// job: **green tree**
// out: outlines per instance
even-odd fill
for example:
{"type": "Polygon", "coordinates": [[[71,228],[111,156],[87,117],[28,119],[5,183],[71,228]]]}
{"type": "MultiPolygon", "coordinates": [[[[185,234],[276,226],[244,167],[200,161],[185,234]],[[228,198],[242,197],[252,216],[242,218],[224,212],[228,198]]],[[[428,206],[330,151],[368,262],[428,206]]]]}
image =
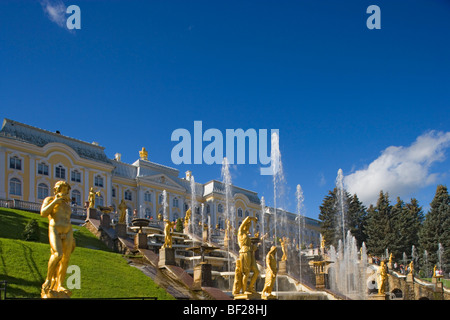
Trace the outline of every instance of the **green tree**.
{"type": "MultiPolygon", "coordinates": [[[[338,208],[337,190],[335,187],[332,191],[330,190],[324,199],[320,208],[319,217],[321,229],[321,233],[327,245],[334,245],[337,249],[338,241],[342,239],[342,230],[338,230],[339,226],[338,219],[340,219],[340,208],[338,208]]],[[[352,196],[347,192],[344,192],[345,224],[344,229],[351,232],[352,236],[356,238],[359,247],[367,239],[363,231],[366,217],[366,209],[359,200],[356,194],[352,196]]]]}
{"type": "Polygon", "coordinates": [[[335,206],[336,200],[336,188],[332,191],[330,190],[323,200],[322,205],[318,208],[320,209],[319,216],[321,231],[322,236],[327,246],[332,245],[337,247],[337,242],[335,238],[336,221],[337,211],[336,204],[335,206]]]}
{"type": "Polygon", "coordinates": [[[447,188],[442,185],[438,185],[433,200],[430,205],[430,209],[426,215],[419,236],[419,242],[421,251],[426,250],[428,254],[428,261],[433,265],[438,263],[438,247],[440,242],[444,248],[443,262],[449,261],[450,255],[450,199],[447,188]]]}
{"type": "Polygon", "coordinates": [[[367,242],[367,237],[364,231],[367,217],[367,210],[366,208],[359,199],[355,193],[349,200],[347,215],[347,221],[348,227],[351,233],[355,238],[357,242],[358,247],[361,247],[363,242],[367,242]]]}
{"type": "Polygon", "coordinates": [[[384,254],[386,249],[389,248],[389,243],[393,242],[393,230],[390,219],[391,204],[390,206],[388,193],[384,193],[381,190],[376,207],[370,206],[368,210],[365,232],[367,236],[367,249],[370,254],[380,256],[384,254]]]}

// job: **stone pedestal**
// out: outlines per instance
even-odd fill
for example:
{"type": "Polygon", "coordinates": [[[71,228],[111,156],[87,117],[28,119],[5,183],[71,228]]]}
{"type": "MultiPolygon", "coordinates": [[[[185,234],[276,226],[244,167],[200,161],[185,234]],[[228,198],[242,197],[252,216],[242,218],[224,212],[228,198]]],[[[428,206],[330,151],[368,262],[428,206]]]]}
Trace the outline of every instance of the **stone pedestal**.
{"type": "Polygon", "coordinates": [[[412,273],[409,273],[406,278],[406,282],[411,283],[415,282],[414,281],[414,277],[412,273]]]}
{"type": "Polygon", "coordinates": [[[92,219],[98,219],[97,210],[94,208],[88,208],[87,211],[87,220],[92,219]]]}
{"type": "Polygon", "coordinates": [[[140,232],[135,235],[135,248],[138,249],[146,249],[148,248],[147,235],[144,233],[140,233],[140,232]]]}
{"type": "Polygon", "coordinates": [[[320,273],[316,274],[316,288],[319,289],[327,288],[327,278],[328,274],[324,273],[320,273]]]}
{"type": "Polygon", "coordinates": [[[372,294],[368,296],[369,300],[379,300],[381,301],[388,300],[386,294],[380,294],[376,293],[378,294],[372,294]]]}
{"type": "Polygon", "coordinates": [[[205,262],[200,263],[194,267],[194,289],[197,290],[201,290],[201,287],[211,287],[212,285],[212,277],[211,273],[212,269],[212,265],[205,262]]]}
{"type": "Polygon", "coordinates": [[[175,254],[175,250],[172,248],[161,248],[159,251],[159,258],[158,267],[161,268],[165,266],[166,265],[176,265],[175,254]]]}
{"type": "Polygon", "coordinates": [[[118,237],[125,238],[127,235],[127,225],[122,223],[117,223],[115,227],[116,233],[118,237]]]}
{"type": "Polygon", "coordinates": [[[287,273],[287,262],[286,260],[284,261],[279,261],[278,271],[278,275],[286,275],[287,273]]]}
{"type": "Polygon", "coordinates": [[[104,229],[109,229],[111,226],[111,220],[110,215],[106,213],[102,213],[100,216],[100,226],[104,229]]]}

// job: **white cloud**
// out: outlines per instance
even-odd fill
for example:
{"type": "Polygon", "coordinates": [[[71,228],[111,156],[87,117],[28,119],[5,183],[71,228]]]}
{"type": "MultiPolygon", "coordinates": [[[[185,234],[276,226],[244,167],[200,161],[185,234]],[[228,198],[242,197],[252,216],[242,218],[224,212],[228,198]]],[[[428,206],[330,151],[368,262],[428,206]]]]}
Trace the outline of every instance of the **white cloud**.
{"type": "Polygon", "coordinates": [[[60,0],[41,0],[40,2],[42,6],[44,11],[49,19],[54,22],[59,26],[61,27],[65,27],[66,21],[66,12],[67,8],[64,3],[60,0]]]}
{"type": "Polygon", "coordinates": [[[345,177],[344,182],[346,190],[352,194],[356,193],[361,201],[366,205],[375,204],[378,198],[380,190],[387,192],[393,197],[404,196],[436,182],[440,173],[430,173],[430,168],[433,163],[437,162],[441,162],[445,160],[445,149],[450,146],[450,132],[440,132],[432,131],[419,136],[411,146],[407,147],[399,146],[401,147],[391,146],[382,151],[381,155],[371,163],[365,169],[359,170],[345,177]]]}

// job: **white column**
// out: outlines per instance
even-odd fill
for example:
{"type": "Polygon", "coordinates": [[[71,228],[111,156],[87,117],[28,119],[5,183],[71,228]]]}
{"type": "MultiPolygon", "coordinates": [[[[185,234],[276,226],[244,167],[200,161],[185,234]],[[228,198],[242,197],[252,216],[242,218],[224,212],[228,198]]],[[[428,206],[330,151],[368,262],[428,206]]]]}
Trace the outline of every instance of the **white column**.
{"type": "Polygon", "coordinates": [[[112,205],[112,187],[113,189],[112,182],[112,177],[111,173],[106,173],[107,178],[106,179],[106,191],[107,197],[105,206],[109,206],[112,205]]]}
{"type": "Polygon", "coordinates": [[[6,148],[2,146],[0,146],[0,199],[7,199],[6,195],[5,184],[8,183],[6,173],[7,168],[6,167],[6,148]]]}
{"type": "Polygon", "coordinates": [[[29,187],[29,196],[28,201],[33,202],[37,201],[36,200],[35,195],[36,190],[35,185],[35,178],[36,174],[35,165],[36,159],[34,155],[29,155],[29,172],[30,170],[29,177],[30,184],[29,187]]]}

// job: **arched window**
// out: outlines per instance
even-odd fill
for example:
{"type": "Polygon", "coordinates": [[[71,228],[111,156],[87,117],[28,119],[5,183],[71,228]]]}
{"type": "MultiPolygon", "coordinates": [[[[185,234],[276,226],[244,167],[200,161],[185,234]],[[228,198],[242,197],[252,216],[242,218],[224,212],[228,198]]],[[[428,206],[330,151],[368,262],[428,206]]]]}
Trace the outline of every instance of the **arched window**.
{"type": "Polygon", "coordinates": [[[249,213],[246,209],[245,214],[245,216],[248,217],[249,215],[249,213]]]}
{"type": "Polygon", "coordinates": [[[49,188],[46,184],[42,183],[41,182],[38,186],[38,199],[42,200],[49,196],[49,188]]]}
{"type": "Polygon", "coordinates": [[[9,188],[10,187],[9,193],[12,195],[22,196],[21,187],[21,182],[20,180],[16,178],[13,178],[11,179],[10,180],[9,188]]]}
{"type": "Polygon", "coordinates": [[[238,210],[238,217],[243,217],[243,211],[240,207],[238,210]]]}
{"type": "Polygon", "coordinates": [[[81,195],[80,191],[76,190],[72,190],[72,203],[73,201],[76,205],[81,206],[81,195]]]}

